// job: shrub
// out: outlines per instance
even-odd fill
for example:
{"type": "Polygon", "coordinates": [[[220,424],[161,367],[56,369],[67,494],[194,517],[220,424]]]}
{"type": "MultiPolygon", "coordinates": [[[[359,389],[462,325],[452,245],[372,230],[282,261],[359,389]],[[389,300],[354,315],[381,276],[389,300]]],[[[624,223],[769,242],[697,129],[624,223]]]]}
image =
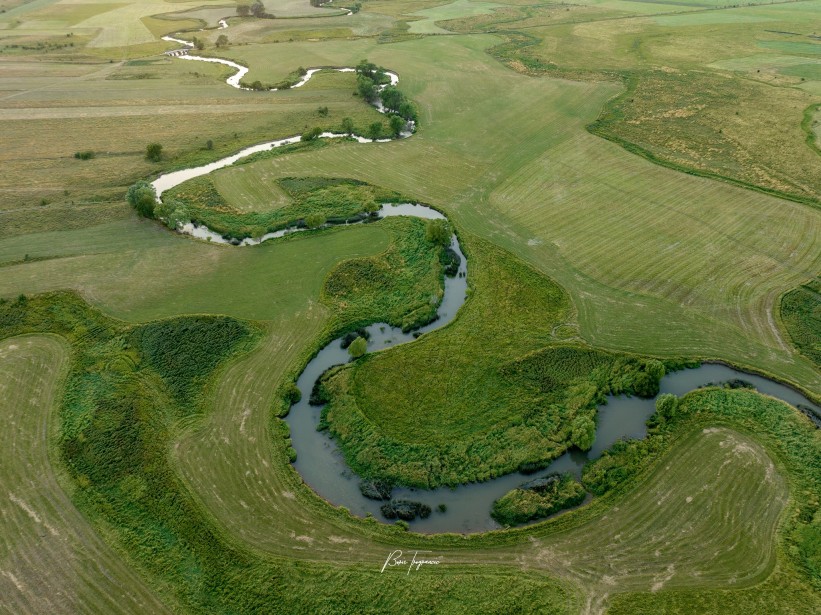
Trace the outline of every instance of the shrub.
{"type": "Polygon", "coordinates": [[[348,351],[351,357],[358,358],[364,355],[367,351],[367,343],[366,339],[362,337],[358,337],[357,339],[352,342],[348,348],[348,351]]]}
{"type": "Polygon", "coordinates": [[[505,525],[515,525],[551,515],[559,511],[579,504],[584,500],[586,493],[582,485],[569,474],[553,474],[546,477],[531,481],[509,492],[494,502],[491,514],[494,519],[505,525]]]}
{"type": "Polygon", "coordinates": [[[86,151],[81,151],[75,152],[74,157],[80,160],[89,160],[95,158],[96,155],[94,151],[88,150],[86,151]]]}
{"type": "Polygon", "coordinates": [[[146,146],[146,151],[145,158],[152,162],[159,162],[162,157],[162,152],[163,146],[158,143],[151,143],[146,146]]]}
{"type": "Polygon", "coordinates": [[[313,213],[305,217],[305,224],[311,229],[315,229],[320,227],[324,225],[327,221],[326,216],[320,213],[313,213]]]}
{"type": "Polygon", "coordinates": [[[426,239],[433,244],[445,247],[449,246],[451,241],[451,232],[448,223],[444,220],[431,220],[426,223],[426,239]]]}
{"type": "Polygon", "coordinates": [[[595,423],[591,417],[584,415],[578,415],[573,422],[571,432],[571,443],[582,451],[586,451],[590,449],[595,441],[596,429],[595,423]]]}
{"type": "Polygon", "coordinates": [[[315,127],[308,130],[301,135],[300,140],[304,142],[314,141],[319,138],[323,131],[320,127],[315,127]]]}
{"type": "Polygon", "coordinates": [[[369,138],[374,139],[378,139],[382,136],[383,128],[382,122],[375,122],[369,125],[368,134],[369,138]]]}
{"type": "Polygon", "coordinates": [[[663,394],[658,396],[655,405],[656,412],[662,420],[669,420],[675,416],[678,406],[678,396],[671,394],[663,394]]]}

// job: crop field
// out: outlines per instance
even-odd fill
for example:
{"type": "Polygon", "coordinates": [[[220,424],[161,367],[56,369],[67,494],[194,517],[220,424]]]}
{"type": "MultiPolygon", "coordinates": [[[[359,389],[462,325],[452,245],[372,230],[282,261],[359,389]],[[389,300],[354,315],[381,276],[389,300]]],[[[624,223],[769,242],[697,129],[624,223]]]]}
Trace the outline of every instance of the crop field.
{"type": "Polygon", "coordinates": [[[405,328],[431,321],[446,279],[433,224],[408,217],[316,229],[309,216],[349,216],[386,201],[426,203],[445,215],[467,259],[467,298],[454,321],[396,348],[368,353],[324,380],[321,423],[348,463],[343,474],[420,487],[482,482],[586,448],[584,434],[606,393],[654,396],[661,372],[712,359],[778,379],[821,401],[821,127],[821,45],[815,32],[821,1],[745,3],[605,0],[567,5],[524,1],[366,0],[344,16],[341,0],[319,9],[305,0],[262,0],[273,18],[238,17],[235,1],[0,1],[0,415],[7,427],[0,438],[0,613],[188,612],[388,613],[413,607],[436,613],[803,613],[821,611],[821,431],[793,406],[751,390],[710,387],[688,393],[651,417],[645,439],[620,444],[586,466],[574,488],[587,492],[583,504],[530,525],[473,534],[421,534],[406,524],[359,517],[317,495],[289,462],[303,453],[283,418],[303,367],[332,339],[378,321],[405,328]],[[137,215],[124,196],[134,182],[219,160],[253,144],[353,124],[358,135],[387,118],[364,100],[354,73],[320,72],[301,88],[247,92],[226,85],[229,67],[162,55],[180,46],[159,37],[180,30],[203,41],[200,55],[232,60],[250,68],[243,82],[270,86],[312,67],[352,67],[364,59],[399,74],[399,88],[419,113],[412,136],[374,144],[338,139],[299,143],[183,183],[162,196],[183,200],[192,218],[221,233],[255,236],[286,222],[308,225],[309,231],[243,248],[200,241],[137,215]],[[439,565],[382,567],[395,550],[437,558],[439,565]],[[146,159],[150,142],[163,145],[159,160],[146,159]]]}

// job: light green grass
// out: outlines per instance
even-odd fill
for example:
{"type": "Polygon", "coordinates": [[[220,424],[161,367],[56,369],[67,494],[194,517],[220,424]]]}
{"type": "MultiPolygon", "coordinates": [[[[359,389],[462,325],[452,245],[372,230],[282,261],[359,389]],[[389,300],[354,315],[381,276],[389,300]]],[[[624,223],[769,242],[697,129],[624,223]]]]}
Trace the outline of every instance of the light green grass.
{"type": "Polygon", "coordinates": [[[263,174],[248,172],[247,166],[239,166],[234,169],[218,171],[212,175],[215,188],[232,207],[241,211],[261,211],[278,209],[284,207],[290,203],[291,199],[279,185],[263,174]]]}

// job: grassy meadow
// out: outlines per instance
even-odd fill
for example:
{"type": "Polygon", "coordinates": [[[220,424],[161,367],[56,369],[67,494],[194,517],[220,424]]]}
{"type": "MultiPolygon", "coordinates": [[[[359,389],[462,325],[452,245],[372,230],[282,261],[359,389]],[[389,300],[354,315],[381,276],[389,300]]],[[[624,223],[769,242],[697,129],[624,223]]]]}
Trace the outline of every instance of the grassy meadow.
{"type": "Polygon", "coordinates": [[[235,18],[235,1],[90,3],[67,0],[0,1],[0,354],[0,415],[7,421],[0,466],[5,494],[0,505],[0,612],[170,612],[385,613],[416,605],[433,612],[564,613],[802,613],[821,609],[820,433],[795,408],[753,392],[709,388],[683,396],[674,417],[655,417],[647,441],[623,446],[589,468],[582,483],[596,494],[589,503],[534,525],[473,535],[426,535],[354,516],[316,496],[289,463],[291,442],[281,412],[283,392],[317,350],[340,333],[381,319],[399,326],[427,321],[442,290],[442,267],[420,220],[400,219],[302,233],[250,248],[210,245],[136,216],[123,199],[132,182],[219,159],[252,144],[302,133],[309,128],[337,129],[346,116],[362,127],[384,118],[357,96],[352,74],[319,73],[303,88],[277,92],[244,92],[226,86],[227,67],[165,57],[164,33],[207,27],[230,15],[228,30],[203,29],[204,54],[228,58],[251,68],[246,80],[277,83],[301,67],[354,65],[365,58],[400,74],[400,88],[420,110],[417,134],[388,144],[339,142],[302,147],[227,168],[178,188],[212,225],[255,233],[273,221],[360,209],[365,201],[399,199],[427,203],[447,214],[469,259],[469,298],[454,323],[401,347],[366,356],[327,382],[336,396],[325,417],[356,471],[388,467],[404,483],[447,484],[486,479],[528,463],[549,461],[573,444],[573,420],[593,420],[598,396],[615,388],[625,362],[717,359],[770,375],[821,399],[817,277],[821,268],[821,193],[818,137],[821,43],[811,35],[821,2],[763,3],[585,1],[576,5],[428,0],[369,0],[351,17],[298,0],[265,1],[275,19],[235,18]],[[430,552],[442,565],[379,571],[395,549],[430,552]],[[150,142],[164,145],[159,163],[144,159],[150,142]],[[401,465],[409,452],[437,462],[401,465]],[[220,33],[230,37],[228,49],[214,48],[220,33]]]}

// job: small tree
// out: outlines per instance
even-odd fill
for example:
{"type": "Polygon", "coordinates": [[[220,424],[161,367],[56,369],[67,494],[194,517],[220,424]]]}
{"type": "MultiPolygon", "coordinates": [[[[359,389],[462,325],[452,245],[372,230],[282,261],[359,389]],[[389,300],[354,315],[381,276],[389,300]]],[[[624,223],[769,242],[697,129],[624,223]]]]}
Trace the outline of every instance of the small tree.
{"type": "Polygon", "coordinates": [[[319,228],[325,224],[327,220],[326,216],[320,213],[313,213],[306,216],[305,221],[308,228],[313,229],[319,228]]]}
{"type": "Polygon", "coordinates": [[[143,179],[130,186],[126,193],[126,200],[137,212],[140,215],[147,218],[153,218],[156,204],[156,193],[154,187],[143,179]]]}
{"type": "Polygon", "coordinates": [[[391,115],[389,121],[391,130],[395,137],[399,137],[406,123],[403,118],[397,115],[391,115]]]}
{"type": "Polygon", "coordinates": [[[211,150],[213,150],[213,140],[210,139],[206,141],[206,149],[210,151],[211,150]]]}
{"type": "Polygon", "coordinates": [[[197,37],[193,37],[193,41],[194,47],[198,50],[202,50],[205,48],[205,44],[204,40],[200,39],[197,37]]]}
{"type": "Polygon", "coordinates": [[[217,39],[216,42],[216,47],[219,48],[223,48],[228,47],[229,43],[229,40],[226,34],[220,34],[217,39]]]}
{"type": "Polygon", "coordinates": [[[379,139],[382,135],[383,127],[382,122],[373,122],[369,127],[368,134],[371,139],[379,139]]]}
{"type": "Polygon", "coordinates": [[[351,117],[345,117],[342,121],[342,130],[345,134],[352,135],[354,131],[354,123],[351,117]]]}
{"type": "Polygon", "coordinates": [[[367,340],[362,337],[357,337],[350,345],[348,348],[348,352],[352,358],[358,358],[364,355],[367,351],[367,340]]]}
{"type": "Polygon", "coordinates": [[[321,117],[327,117],[329,112],[329,108],[326,106],[320,106],[322,107],[318,107],[317,112],[321,117]]]}
{"type": "Polygon", "coordinates": [[[146,150],[146,159],[152,162],[159,162],[162,157],[162,145],[158,143],[152,143],[147,145],[146,150]]]}
{"type": "Polygon", "coordinates": [[[236,11],[239,16],[245,17],[251,14],[251,9],[249,5],[242,4],[237,6],[236,11]]]}
{"type": "Polygon", "coordinates": [[[450,245],[451,237],[451,231],[448,224],[445,220],[431,220],[427,222],[426,229],[426,238],[429,242],[442,247],[446,247],[450,245]]]}
{"type": "Polygon", "coordinates": [[[584,415],[579,415],[574,419],[571,430],[571,443],[581,450],[586,451],[591,448],[595,439],[596,428],[593,419],[584,415]]]}
{"type": "Polygon", "coordinates": [[[265,16],[265,8],[263,4],[260,0],[256,0],[250,7],[250,11],[255,17],[260,18],[265,16]]]}

